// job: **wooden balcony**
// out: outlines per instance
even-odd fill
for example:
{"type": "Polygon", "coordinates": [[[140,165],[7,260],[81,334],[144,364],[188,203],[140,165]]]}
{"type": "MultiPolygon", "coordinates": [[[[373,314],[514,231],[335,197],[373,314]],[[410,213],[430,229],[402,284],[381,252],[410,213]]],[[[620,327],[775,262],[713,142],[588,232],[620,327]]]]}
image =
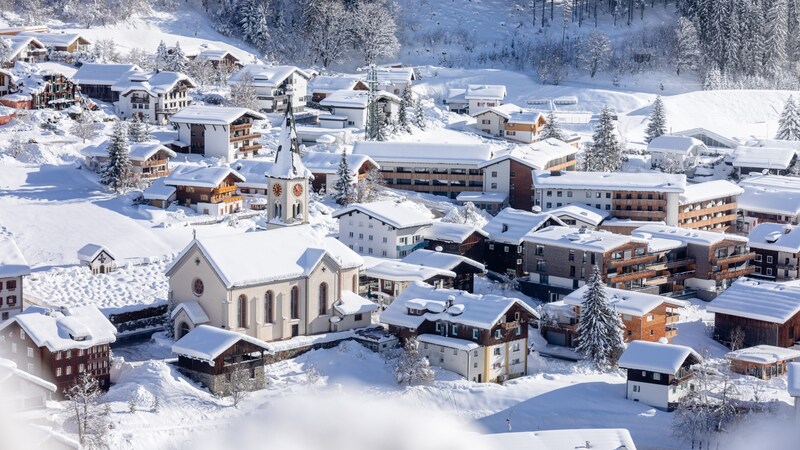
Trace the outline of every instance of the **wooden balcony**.
{"type": "Polygon", "coordinates": [[[737,203],[728,203],[726,204],[719,205],[708,208],[698,208],[691,211],[687,211],[682,207],[677,220],[682,221],[686,219],[711,214],[715,214],[720,212],[735,211],[737,207],[737,203]]]}
{"type": "Polygon", "coordinates": [[[619,218],[646,219],[659,220],[663,220],[666,216],[666,211],[643,211],[631,210],[613,209],[612,212],[612,216],[619,218]]]}
{"type": "Polygon", "coordinates": [[[251,140],[257,140],[261,137],[261,133],[253,133],[249,134],[244,134],[237,136],[230,135],[230,141],[231,143],[235,142],[239,142],[250,139],[251,140]]]}
{"type": "Polygon", "coordinates": [[[644,280],[643,284],[646,286],[654,286],[666,284],[669,282],[669,277],[665,275],[663,276],[659,276],[652,278],[651,278],[644,280]]]}
{"type": "Polygon", "coordinates": [[[431,179],[454,181],[483,181],[483,175],[455,174],[420,173],[406,172],[382,172],[383,178],[408,179],[418,179],[433,180],[431,179]]]}
{"type": "Polygon", "coordinates": [[[263,147],[259,144],[254,144],[252,145],[244,146],[237,149],[240,152],[254,152],[259,150],[263,147]]]}
{"type": "Polygon", "coordinates": [[[695,258],[686,258],[684,259],[674,260],[672,261],[658,262],[647,265],[647,268],[653,270],[663,270],[676,268],[681,267],[689,266],[695,263],[695,258]]]}
{"type": "Polygon", "coordinates": [[[666,330],[665,337],[669,339],[669,338],[673,338],[677,336],[678,332],[677,328],[673,327],[666,327],[666,330]]]}
{"type": "Polygon", "coordinates": [[[505,331],[517,328],[517,327],[521,325],[519,321],[511,321],[513,322],[508,322],[500,323],[500,327],[505,331]]]}
{"type": "Polygon", "coordinates": [[[168,160],[165,159],[161,160],[145,160],[143,166],[165,166],[168,164],[168,160]]]}
{"type": "Polygon", "coordinates": [[[236,190],[237,186],[235,184],[233,185],[225,186],[213,189],[211,193],[212,196],[217,196],[233,192],[236,190]]]}
{"type": "Polygon", "coordinates": [[[734,222],[737,218],[736,214],[730,214],[719,217],[712,217],[704,220],[689,222],[685,222],[681,221],[680,226],[684,228],[695,229],[712,226],[719,224],[730,224],[734,222]]]}
{"type": "Polygon", "coordinates": [[[681,272],[677,273],[668,275],[669,279],[670,282],[674,282],[681,281],[685,280],[689,278],[693,278],[695,276],[695,272],[696,271],[693,270],[689,271],[681,272]]]}
{"type": "Polygon", "coordinates": [[[755,252],[749,252],[747,253],[742,253],[731,255],[724,257],[716,258],[712,259],[712,265],[728,264],[751,260],[755,258],[755,252]]]}
{"type": "Polygon", "coordinates": [[[743,269],[732,271],[718,272],[720,273],[713,274],[713,280],[720,281],[725,279],[736,278],[743,276],[749,275],[755,271],[755,267],[748,267],[743,269]]]}
{"type": "Polygon", "coordinates": [[[671,324],[676,323],[679,321],[680,315],[676,313],[669,313],[669,311],[666,315],[666,324],[671,324]]]}
{"type": "Polygon", "coordinates": [[[626,259],[620,259],[612,260],[608,263],[610,267],[616,268],[624,266],[628,266],[638,264],[648,264],[654,262],[658,257],[654,255],[640,255],[642,256],[637,256],[626,259]]]}
{"type": "Polygon", "coordinates": [[[648,278],[654,277],[657,273],[655,271],[647,270],[643,270],[645,271],[627,272],[628,273],[610,274],[608,276],[608,282],[619,283],[629,281],[637,279],[648,278]]]}
{"type": "Polygon", "coordinates": [[[243,201],[243,197],[241,196],[231,196],[233,197],[229,197],[223,200],[224,203],[231,203],[239,201],[243,201]]]}
{"type": "Polygon", "coordinates": [[[613,199],[612,202],[614,206],[650,206],[657,207],[659,206],[666,207],[667,201],[664,199],[640,199],[634,198],[632,199],[613,199]]]}
{"type": "Polygon", "coordinates": [[[233,131],[244,130],[252,128],[252,123],[242,123],[244,124],[239,124],[231,125],[230,127],[230,131],[233,131]]]}

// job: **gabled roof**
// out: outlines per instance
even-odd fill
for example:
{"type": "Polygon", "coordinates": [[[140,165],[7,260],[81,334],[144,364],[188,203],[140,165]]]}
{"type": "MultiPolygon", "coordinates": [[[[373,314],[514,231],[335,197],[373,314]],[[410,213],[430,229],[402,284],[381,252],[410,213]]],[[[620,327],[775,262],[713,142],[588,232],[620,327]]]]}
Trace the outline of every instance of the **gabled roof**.
{"type": "Polygon", "coordinates": [[[404,142],[359,141],[354,144],[353,153],[367,155],[380,164],[387,163],[429,163],[479,165],[492,158],[492,147],[488,144],[456,144],[438,143],[404,142]]]}
{"type": "Polygon", "coordinates": [[[38,347],[46,347],[50,352],[54,352],[72,349],[86,349],[98,345],[109,344],[115,342],[117,330],[95,305],[85,305],[68,309],[63,307],[60,311],[47,310],[39,307],[30,307],[1,325],[0,330],[7,328],[11,323],[17,323],[38,347]]]}
{"type": "MultiPolygon", "coordinates": [[[[638,317],[642,317],[651,311],[665,303],[675,306],[684,306],[682,300],[675,300],[658,295],[644,293],[608,287],[604,287],[607,299],[610,305],[620,314],[625,314],[638,317]]],[[[585,285],[565,296],[563,300],[565,304],[576,306],[582,306],[584,302],[584,297],[589,289],[589,285],[585,285]]]]}
{"type": "Polygon", "coordinates": [[[711,245],[727,240],[731,240],[746,243],[748,239],[745,237],[726,233],[689,229],[680,227],[657,224],[647,224],[632,231],[638,235],[681,241],[688,244],[711,245]]]}
{"type": "Polygon", "coordinates": [[[52,47],[56,46],[63,47],[67,47],[75,42],[79,40],[83,41],[85,46],[92,43],[83,36],[77,33],[50,32],[46,33],[36,32],[24,32],[19,34],[21,36],[27,36],[34,37],[46,47],[52,47]]]}
{"type": "MultiPolygon", "coordinates": [[[[133,143],[129,145],[129,158],[133,161],[145,161],[158,153],[162,153],[171,158],[176,157],[176,153],[167,147],[157,142],[143,142],[141,143],[133,143]]],[[[109,140],[105,140],[99,144],[88,146],[80,150],[81,155],[89,157],[108,157],[108,150],[109,140]]]]}
{"type": "Polygon", "coordinates": [[[538,313],[525,303],[518,299],[492,295],[477,295],[453,289],[436,289],[432,286],[419,282],[414,282],[407,287],[387,308],[380,316],[380,323],[407,328],[416,329],[426,321],[435,321],[442,320],[483,329],[491,329],[512,306],[517,305],[533,317],[538,318],[538,313]],[[424,311],[423,315],[412,315],[408,313],[408,308],[424,311]],[[452,305],[448,306],[448,300],[452,300],[452,305]]]}
{"type": "Polygon", "coordinates": [[[533,170],[533,185],[538,188],[583,189],[630,191],[647,191],[684,193],[686,186],[686,176],[681,174],[645,173],[615,172],[617,173],[598,172],[548,171],[533,170]]]}
{"type": "MultiPolygon", "coordinates": [[[[369,97],[369,92],[362,90],[355,90],[343,89],[332,92],[320,101],[320,105],[325,106],[347,108],[363,109],[367,108],[369,97]]],[[[395,95],[385,91],[378,91],[375,95],[376,100],[386,99],[395,103],[400,103],[400,98],[395,95]]]]}
{"type": "Polygon", "coordinates": [[[382,68],[377,68],[376,73],[379,84],[385,84],[389,83],[393,84],[406,83],[416,80],[416,76],[413,67],[384,67],[382,68]]]}
{"type": "Polygon", "coordinates": [[[505,119],[509,119],[515,114],[519,114],[525,112],[522,108],[516,105],[511,103],[507,103],[499,106],[483,108],[476,111],[470,113],[471,117],[476,117],[483,114],[488,113],[493,113],[505,119]]]}
{"type": "Polygon", "coordinates": [[[697,138],[698,136],[707,138],[719,142],[725,148],[734,148],[742,143],[740,142],[713,132],[704,128],[695,128],[693,129],[685,130],[672,133],[675,135],[693,137],[697,138]]]}
{"type": "Polygon", "coordinates": [[[765,169],[787,169],[795,155],[795,150],[788,148],[751,147],[743,146],[739,146],[734,150],[733,157],[733,167],[739,167],[765,169]]]}
{"type": "Polygon", "coordinates": [[[354,212],[358,212],[390,225],[396,228],[401,229],[431,225],[432,219],[409,207],[390,200],[377,202],[352,204],[335,212],[332,217],[337,218],[354,212]]]}
{"type": "Polygon", "coordinates": [[[30,36],[25,36],[16,35],[12,36],[3,36],[11,42],[11,50],[9,55],[9,59],[12,60],[16,57],[18,57],[20,52],[24,50],[30,45],[38,48],[44,50],[45,47],[44,44],[34,37],[30,36]]]}
{"type": "Polygon", "coordinates": [[[451,271],[461,264],[466,264],[480,271],[485,271],[484,265],[469,258],[459,255],[423,249],[418,249],[402,259],[402,262],[441,269],[451,271]]]}
{"type": "Polygon", "coordinates": [[[248,116],[256,120],[263,120],[267,117],[260,113],[247,108],[231,107],[196,105],[192,104],[182,109],[170,117],[170,122],[175,123],[200,124],[217,125],[229,125],[244,116],[248,116]]]}
{"type": "Polygon", "coordinates": [[[313,78],[308,84],[308,91],[312,93],[329,94],[341,90],[353,90],[359,82],[363,82],[360,77],[338,76],[321,75],[313,78]]]}
{"type": "Polygon", "coordinates": [[[302,225],[271,230],[232,235],[201,238],[192,241],[170,265],[165,272],[170,277],[182,263],[185,256],[194,248],[204,255],[226,288],[242,287],[307,276],[327,256],[341,268],[355,268],[363,265],[363,259],[335,238],[321,237],[308,225],[302,225]]]}
{"type": "Polygon", "coordinates": [[[239,341],[244,341],[261,348],[268,353],[272,351],[271,347],[265,342],[242,333],[232,331],[206,325],[199,325],[172,345],[172,352],[185,357],[203,361],[213,365],[215,359],[239,341]]]}
{"type": "Polygon", "coordinates": [[[726,358],[733,360],[746,361],[761,364],[774,364],[783,361],[790,361],[800,359],[800,350],[792,348],[786,348],[767,345],[759,345],[751,347],[745,348],[726,353],[726,358]]]}
{"type": "Polygon", "coordinates": [[[425,282],[435,277],[440,277],[455,278],[456,274],[450,270],[434,267],[426,266],[393,260],[386,260],[369,257],[365,257],[365,266],[363,273],[366,277],[382,280],[387,280],[397,282],[410,282],[412,281],[425,282]]]}
{"type": "Polygon", "coordinates": [[[194,325],[204,324],[210,322],[210,320],[200,304],[196,301],[184,301],[178,304],[173,310],[170,316],[173,320],[181,311],[185,312],[194,325]]]}
{"type": "Polygon", "coordinates": [[[735,281],[731,286],[716,297],[707,307],[707,311],[779,324],[783,324],[800,312],[800,287],[790,286],[784,284],[746,278],[742,277],[735,281]]]}
{"type": "Polygon", "coordinates": [[[139,67],[133,64],[114,64],[84,63],[71,78],[80,85],[103,85],[110,86],[121,80],[125,79],[141,70],[139,67]]]}
{"type": "Polygon", "coordinates": [[[650,371],[665,374],[675,374],[685,362],[689,359],[691,364],[701,363],[703,359],[696,351],[689,347],[679,345],[633,340],[627,347],[619,359],[618,366],[621,368],[650,371]]]}
{"type": "Polygon", "coordinates": [[[425,228],[422,232],[423,239],[432,240],[454,243],[462,243],[473,234],[477,233],[485,237],[489,234],[481,229],[471,225],[464,224],[448,223],[439,221],[432,223],[430,227],[425,228]]]}
{"type": "Polygon", "coordinates": [[[164,184],[164,178],[162,177],[154,180],[151,185],[146,188],[143,192],[143,198],[146,200],[164,200],[162,201],[170,200],[176,193],[176,188],[173,186],[168,186],[164,184]]]}
{"type": "Polygon", "coordinates": [[[800,178],[774,175],[759,175],[746,178],[739,183],[744,189],[737,202],[740,210],[794,216],[800,214],[800,178]]]}
{"type": "MultiPolygon", "coordinates": [[[[17,364],[13,361],[8,359],[0,358],[0,387],[6,381],[15,377],[38,386],[49,391],[54,392],[58,391],[56,385],[43,379],[22,370],[18,369],[17,364]]],[[[4,395],[15,394],[6,392],[4,395]]]]}
{"type": "Polygon", "coordinates": [[[552,161],[579,153],[578,149],[560,140],[553,138],[547,138],[525,146],[517,146],[507,150],[497,152],[494,158],[481,164],[479,167],[484,168],[501,162],[509,159],[529,167],[534,170],[544,170],[552,161]]]}
{"type": "Polygon", "coordinates": [[[726,180],[715,180],[706,182],[693,184],[688,184],[684,193],[680,195],[680,204],[682,205],[711,200],[720,199],[726,197],[737,197],[745,191],[736,184],[726,180]]]}
{"type": "Polygon", "coordinates": [[[262,64],[248,64],[243,66],[240,70],[232,74],[228,79],[228,84],[234,84],[239,83],[246,74],[250,74],[253,78],[252,85],[258,87],[277,87],[283,83],[291,74],[296,73],[307,80],[311,79],[311,75],[305,71],[295,66],[274,66],[262,64]]]}
{"type": "Polygon", "coordinates": [[[212,188],[219,186],[227,177],[232,176],[240,181],[245,181],[244,177],[234,170],[225,166],[218,166],[204,167],[185,165],[178,165],[172,171],[169,176],[166,177],[164,183],[171,186],[186,186],[212,188]]]}
{"type": "Polygon", "coordinates": [[[755,248],[782,252],[795,253],[800,252],[800,227],[784,224],[764,222],[754,227],[748,236],[750,248],[755,248]]]}
{"type": "Polygon", "coordinates": [[[469,84],[464,97],[468,100],[474,99],[479,100],[503,100],[507,94],[506,87],[502,85],[469,84]]]}
{"type": "Polygon", "coordinates": [[[30,274],[30,266],[14,240],[10,237],[0,237],[0,278],[24,276],[30,274]]]}
{"type": "MultiPolygon", "coordinates": [[[[338,170],[342,157],[340,153],[316,152],[310,151],[305,153],[302,159],[306,167],[313,173],[336,174],[338,170]]],[[[357,175],[358,170],[367,162],[378,168],[380,167],[370,156],[361,154],[351,154],[346,155],[348,167],[353,176],[357,175]]]]}
{"type": "Polygon", "coordinates": [[[522,210],[511,208],[504,208],[483,227],[483,231],[487,233],[490,240],[517,245],[521,244],[525,235],[535,231],[545,226],[549,220],[559,225],[566,227],[566,224],[556,217],[548,213],[534,213],[522,210]]]}
{"type": "Polygon", "coordinates": [[[133,90],[143,90],[152,96],[169,93],[181,82],[185,82],[190,87],[195,87],[195,83],[186,75],[181,73],[164,71],[158,72],[135,72],[121,79],[112,85],[111,89],[120,93],[120,95],[124,95],[133,90]]]}
{"type": "Polygon", "coordinates": [[[358,314],[365,314],[373,312],[378,308],[377,304],[367,299],[366,299],[351,291],[343,290],[340,299],[334,303],[333,308],[340,314],[344,316],[358,314]]]}
{"type": "Polygon", "coordinates": [[[235,60],[236,63],[240,60],[229,51],[213,48],[204,48],[195,54],[194,57],[204,59],[210,61],[220,61],[229,56],[235,60]]]}
{"type": "Polygon", "coordinates": [[[691,137],[668,135],[661,135],[652,140],[647,147],[648,152],[653,153],[662,153],[683,155],[687,156],[693,153],[698,153],[707,150],[704,144],[699,140],[691,137]]]}
{"type": "Polygon", "coordinates": [[[593,226],[597,226],[605,220],[610,215],[609,211],[602,210],[582,203],[576,202],[564,206],[549,210],[548,213],[558,218],[565,216],[580,221],[586,222],[593,226]]]}
{"type": "Polygon", "coordinates": [[[94,244],[90,243],[79,249],[77,254],[80,261],[89,262],[93,262],[102,251],[109,255],[112,259],[116,259],[113,253],[111,253],[104,245],[94,244]]]}
{"type": "Polygon", "coordinates": [[[555,245],[560,247],[586,251],[598,252],[602,253],[613,250],[632,242],[645,242],[632,236],[617,234],[602,230],[592,230],[582,229],[578,230],[564,226],[551,226],[527,234],[523,237],[525,242],[548,245],[555,245]]]}

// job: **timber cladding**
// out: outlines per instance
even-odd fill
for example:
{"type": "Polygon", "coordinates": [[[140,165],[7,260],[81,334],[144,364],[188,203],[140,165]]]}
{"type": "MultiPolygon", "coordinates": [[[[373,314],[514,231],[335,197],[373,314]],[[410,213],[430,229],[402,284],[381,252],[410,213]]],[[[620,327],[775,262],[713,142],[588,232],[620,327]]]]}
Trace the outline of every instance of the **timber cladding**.
{"type": "Polygon", "coordinates": [[[749,347],[759,345],[769,345],[787,348],[792,346],[800,337],[800,311],[785,323],[779,324],[743,317],[719,313],[715,313],[715,324],[714,339],[727,344],[731,342],[731,335],[737,328],[741,328],[744,333],[743,347],[749,347]]]}

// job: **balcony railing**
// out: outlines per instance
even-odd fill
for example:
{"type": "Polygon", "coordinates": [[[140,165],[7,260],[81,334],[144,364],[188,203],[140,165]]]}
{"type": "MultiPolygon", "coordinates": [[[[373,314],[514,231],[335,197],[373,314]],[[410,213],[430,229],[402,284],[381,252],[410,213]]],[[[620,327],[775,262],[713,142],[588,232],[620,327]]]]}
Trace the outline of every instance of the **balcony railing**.
{"type": "Polygon", "coordinates": [[[213,189],[211,195],[213,196],[217,196],[236,191],[237,186],[235,184],[233,185],[225,186],[213,189]]]}
{"type": "Polygon", "coordinates": [[[682,207],[679,213],[678,217],[679,221],[686,219],[710,214],[714,214],[719,212],[723,212],[736,210],[738,204],[734,203],[725,203],[727,204],[718,205],[708,208],[699,208],[688,211],[682,207]]]}
{"type": "Polygon", "coordinates": [[[737,270],[720,272],[713,275],[714,280],[719,281],[724,279],[737,278],[743,276],[749,275],[755,271],[755,267],[749,267],[737,270]]]}
{"type": "Polygon", "coordinates": [[[505,322],[500,324],[500,325],[502,329],[507,331],[508,330],[514,329],[521,325],[519,321],[513,321],[511,322],[505,322]]]}
{"type": "Polygon", "coordinates": [[[643,284],[647,286],[655,286],[659,285],[666,284],[669,282],[669,277],[665,275],[664,276],[660,276],[644,280],[643,284]]]}
{"type": "Polygon", "coordinates": [[[254,145],[243,146],[238,149],[241,152],[259,151],[262,147],[260,144],[252,144],[254,145]]]}
{"type": "Polygon", "coordinates": [[[662,270],[688,266],[695,263],[695,258],[684,258],[682,259],[674,260],[670,261],[658,262],[646,265],[648,269],[657,270],[662,270]]]}
{"type": "Polygon", "coordinates": [[[670,282],[673,282],[682,281],[695,276],[695,272],[696,271],[692,270],[691,271],[679,272],[680,273],[670,274],[668,277],[670,282]]]}
{"type": "Polygon", "coordinates": [[[662,206],[662,207],[666,206],[667,202],[666,200],[656,199],[614,199],[612,203],[616,206],[654,206],[652,207],[662,206]]]}
{"type": "Polygon", "coordinates": [[[712,259],[712,265],[727,264],[751,260],[755,258],[755,252],[749,252],[745,253],[735,253],[732,255],[725,256],[712,259]]]}
{"type": "Polygon", "coordinates": [[[244,124],[239,124],[231,125],[230,128],[231,131],[235,131],[247,129],[252,128],[252,123],[242,123],[244,124]]]}
{"type": "Polygon", "coordinates": [[[641,218],[658,219],[663,219],[666,215],[666,211],[646,211],[630,210],[614,209],[611,214],[615,217],[641,218]]]}
{"type": "Polygon", "coordinates": [[[642,271],[608,274],[608,281],[611,282],[618,283],[633,280],[633,279],[650,278],[655,276],[657,272],[650,270],[642,270],[642,271]]]}
{"type": "Polygon", "coordinates": [[[616,268],[616,267],[633,265],[638,264],[647,264],[651,263],[657,259],[657,256],[653,255],[639,255],[637,256],[632,256],[631,258],[613,259],[609,262],[610,266],[616,268]]]}
{"type": "Polygon", "coordinates": [[[669,324],[677,323],[679,321],[680,315],[676,313],[669,313],[669,311],[666,315],[666,323],[669,324]]]}
{"type": "Polygon", "coordinates": [[[666,330],[665,337],[668,338],[672,338],[676,336],[677,336],[678,332],[677,328],[671,327],[667,327],[666,330]]]}
{"type": "Polygon", "coordinates": [[[237,142],[250,139],[255,140],[259,139],[262,135],[258,133],[252,133],[250,134],[244,134],[237,136],[231,135],[229,140],[231,141],[229,142],[237,142]]]}

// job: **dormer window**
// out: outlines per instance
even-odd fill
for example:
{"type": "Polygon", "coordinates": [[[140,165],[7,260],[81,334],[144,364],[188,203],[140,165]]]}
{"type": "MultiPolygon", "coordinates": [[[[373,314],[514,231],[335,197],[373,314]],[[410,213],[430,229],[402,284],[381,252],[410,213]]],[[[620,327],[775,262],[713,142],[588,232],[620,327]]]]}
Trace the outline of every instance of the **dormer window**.
{"type": "Polygon", "coordinates": [[[504,223],[502,224],[502,228],[501,232],[507,232],[509,228],[508,225],[509,224],[504,223]]]}

